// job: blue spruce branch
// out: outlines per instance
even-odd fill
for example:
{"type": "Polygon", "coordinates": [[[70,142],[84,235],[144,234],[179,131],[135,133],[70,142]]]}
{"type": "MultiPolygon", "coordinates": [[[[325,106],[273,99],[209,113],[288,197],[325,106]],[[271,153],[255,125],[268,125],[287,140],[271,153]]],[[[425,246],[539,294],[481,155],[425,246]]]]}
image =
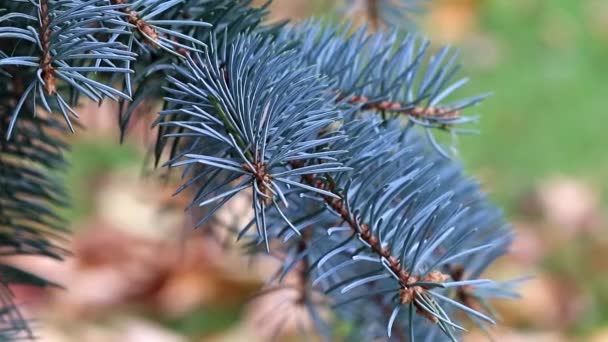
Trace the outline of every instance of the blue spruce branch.
{"type": "MultiPolygon", "coordinates": [[[[459,77],[458,53],[446,47],[431,55],[428,41],[393,30],[378,29],[420,6],[423,1],[365,1],[372,26],[352,30],[350,25],[332,25],[316,20],[290,26],[264,23],[269,2],[259,8],[251,7],[252,0],[22,0],[3,2],[0,18],[0,77],[9,81],[0,90],[0,133],[8,138],[0,143],[0,223],[5,228],[0,236],[0,251],[4,254],[32,254],[63,258],[64,221],[53,212],[56,206],[66,204],[64,189],[46,172],[61,169],[66,145],[60,136],[64,123],[73,130],[72,118],[83,96],[99,103],[108,98],[119,102],[119,126],[123,138],[132,115],[143,105],[156,104],[163,106],[156,121],[159,136],[152,152],[170,168],[181,168],[184,180],[175,193],[190,191],[193,200],[187,209],[203,208],[197,227],[207,224],[218,210],[240,193],[249,196],[254,215],[248,224],[237,228],[235,234],[251,255],[272,253],[282,264],[262,295],[289,287],[297,292],[293,304],[307,313],[321,336],[332,340],[334,321],[324,313],[328,310],[354,326],[348,337],[359,341],[381,338],[440,340],[457,339],[465,328],[454,317],[459,310],[483,328],[496,320],[487,300],[494,298],[512,298],[517,281],[497,282],[481,278],[485,269],[507,250],[512,235],[499,210],[489,203],[475,182],[467,178],[434,136],[435,132],[470,133],[466,126],[478,119],[464,113],[487,95],[453,100],[455,94],[469,79],[459,77]],[[289,286],[283,281],[295,273],[297,284],[289,286]],[[52,113],[61,113],[63,121],[56,119],[52,113]]],[[[0,337],[18,336],[28,329],[5,287],[1,288],[0,337]]],[[[21,270],[0,264],[2,284],[21,282],[43,286],[54,285],[21,270]]]]}

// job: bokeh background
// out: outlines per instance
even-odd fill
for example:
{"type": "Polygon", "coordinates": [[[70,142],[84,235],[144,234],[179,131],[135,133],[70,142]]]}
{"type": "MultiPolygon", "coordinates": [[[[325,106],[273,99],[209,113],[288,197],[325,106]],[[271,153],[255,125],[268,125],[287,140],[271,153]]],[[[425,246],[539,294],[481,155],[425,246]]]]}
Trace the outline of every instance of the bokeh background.
{"type": "MultiPolygon", "coordinates": [[[[521,286],[522,300],[496,303],[503,323],[492,332],[496,341],[608,341],[608,80],[608,0],[433,0],[425,14],[416,17],[417,28],[437,44],[450,44],[462,50],[463,72],[472,79],[460,94],[464,96],[490,91],[494,94],[475,110],[481,114],[480,135],[463,137],[459,143],[460,156],[470,173],[480,178],[493,199],[503,206],[518,235],[509,254],[492,267],[491,274],[500,280],[530,274],[535,277],[521,286]]],[[[18,295],[35,317],[40,341],[249,341],[265,341],[272,332],[263,317],[273,306],[273,299],[248,300],[275,266],[271,260],[245,260],[236,251],[225,248],[222,236],[190,231],[191,219],[182,215],[187,199],[171,197],[174,186],[148,167],[147,148],[155,137],[148,128],[153,117],[142,110],[124,145],[118,143],[115,108],[108,102],[99,108],[90,105],[82,120],[87,127],[72,137],[71,167],[64,177],[73,198],[74,207],[62,213],[72,221],[74,255],[63,263],[26,257],[13,260],[66,286],[65,290],[18,289],[18,295]]],[[[333,13],[334,0],[274,0],[273,18],[296,18],[333,13]]],[[[296,340],[297,329],[288,328],[282,340],[296,340]]],[[[467,341],[488,340],[475,331],[466,337],[467,341]]],[[[235,206],[219,218],[234,219],[235,206]]]]}

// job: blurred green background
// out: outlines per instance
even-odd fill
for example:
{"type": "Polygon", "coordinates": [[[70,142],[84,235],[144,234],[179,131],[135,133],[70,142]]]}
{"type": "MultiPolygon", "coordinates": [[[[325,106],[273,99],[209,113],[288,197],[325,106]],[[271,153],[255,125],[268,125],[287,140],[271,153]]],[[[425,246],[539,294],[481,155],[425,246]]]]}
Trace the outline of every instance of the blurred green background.
{"type": "Polygon", "coordinates": [[[606,1],[555,0],[551,1],[521,0],[481,1],[475,18],[477,31],[468,43],[466,33],[463,39],[465,73],[472,75],[469,90],[473,93],[490,89],[495,94],[482,105],[481,136],[464,140],[461,146],[464,160],[476,170],[490,169],[486,180],[494,185],[493,192],[509,208],[520,193],[549,175],[562,174],[584,178],[603,190],[604,200],[608,186],[608,154],[605,148],[608,144],[606,98],[608,87],[608,18],[606,1]]]}
{"type": "MultiPolygon", "coordinates": [[[[608,244],[606,233],[608,198],[608,117],[608,0],[433,0],[426,13],[415,20],[421,32],[438,44],[450,44],[462,50],[463,73],[472,79],[460,94],[464,96],[491,91],[494,95],[470,112],[481,114],[480,135],[461,137],[459,144],[461,158],[472,175],[478,176],[493,198],[504,207],[518,234],[512,253],[494,267],[492,273],[502,280],[528,273],[537,276],[522,288],[523,299],[514,303],[497,304],[504,314],[504,326],[495,330],[496,341],[608,341],[608,244]]],[[[96,118],[84,123],[90,128],[75,137],[71,160],[72,166],[66,178],[75,206],[64,214],[74,221],[76,261],[57,267],[57,280],[71,286],[67,292],[53,292],[42,311],[50,311],[46,330],[41,333],[42,341],[257,341],[252,331],[259,306],[246,304],[246,300],[265,273],[264,268],[253,276],[235,274],[234,265],[216,254],[197,251],[203,247],[214,252],[218,247],[199,235],[188,249],[186,266],[180,257],[180,235],[170,228],[175,221],[162,221],[154,214],[166,208],[183,208],[179,200],[170,197],[171,188],[150,179],[141,168],[146,155],[142,142],[151,142],[144,132],[149,122],[143,120],[124,146],[117,144],[115,118],[109,115],[106,121],[94,112],[96,118]],[[166,255],[175,255],[176,262],[157,265],[159,247],[166,255]],[[123,259],[133,257],[135,270],[147,270],[153,277],[137,275],[123,259]],[[156,189],[154,195],[138,193],[141,185],[156,189]],[[87,294],[86,289],[110,293],[107,297],[87,294]],[[129,284],[117,285],[124,276],[127,271],[129,284]],[[103,255],[112,249],[117,259],[103,255]]],[[[274,0],[273,15],[277,18],[304,18],[311,14],[327,16],[336,1],[274,0]]],[[[486,340],[473,332],[468,341],[486,340]]]]}

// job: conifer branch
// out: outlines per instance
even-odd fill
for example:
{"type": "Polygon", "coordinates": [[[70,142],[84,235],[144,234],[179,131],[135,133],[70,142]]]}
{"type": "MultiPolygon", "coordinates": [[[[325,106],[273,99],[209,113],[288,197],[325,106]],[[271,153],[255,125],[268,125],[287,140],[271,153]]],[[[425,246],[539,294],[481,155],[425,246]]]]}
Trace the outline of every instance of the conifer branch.
{"type": "MultiPolygon", "coordinates": [[[[413,304],[417,307],[417,312],[427,318],[434,323],[438,321],[436,317],[427,312],[428,311],[417,303],[416,299],[429,288],[422,286],[414,285],[419,282],[430,283],[442,283],[450,277],[438,271],[429,272],[425,277],[421,279],[411,274],[402,265],[398,258],[391,254],[390,250],[381,246],[379,238],[373,234],[369,228],[369,224],[358,222],[357,218],[348,210],[340,196],[331,185],[316,179],[314,175],[309,174],[302,177],[304,181],[310,185],[322,190],[332,192],[335,196],[320,195],[323,199],[342,219],[346,223],[350,226],[353,234],[358,234],[363,241],[367,244],[372,252],[388,261],[391,270],[399,279],[400,284],[402,288],[399,293],[402,304],[413,304]]],[[[299,161],[294,161],[290,163],[294,169],[302,168],[306,165],[299,161]]]]}
{"type": "MultiPolygon", "coordinates": [[[[44,256],[61,260],[68,253],[64,246],[66,242],[65,221],[54,213],[54,208],[66,206],[66,196],[53,174],[65,164],[61,153],[66,147],[57,131],[59,124],[45,113],[34,113],[39,109],[26,102],[27,115],[16,122],[12,139],[0,139],[0,257],[20,255],[29,255],[44,256]]],[[[10,285],[21,284],[43,287],[56,285],[24,270],[0,262],[0,340],[33,339],[34,334],[29,327],[27,319],[22,315],[10,289],[10,285]]],[[[24,75],[16,71],[14,67],[7,68],[14,76],[0,85],[0,135],[4,135],[11,125],[13,108],[18,105],[25,87],[27,86],[24,75]]]]}
{"type": "MultiPolygon", "coordinates": [[[[467,78],[457,78],[458,54],[446,47],[431,55],[428,40],[383,29],[395,15],[408,15],[422,0],[364,0],[356,4],[366,4],[372,29],[327,25],[316,20],[292,26],[263,24],[268,3],[259,8],[250,7],[253,1],[213,0],[41,0],[5,2],[10,13],[0,15],[0,76],[13,79],[0,85],[0,132],[11,139],[0,141],[0,253],[44,255],[61,259],[64,222],[52,209],[65,204],[65,190],[45,174],[64,164],[61,152],[67,147],[56,131],[62,126],[51,113],[60,113],[69,127],[81,94],[98,103],[107,98],[120,101],[120,125],[123,134],[131,115],[140,104],[157,103],[162,106],[157,122],[159,137],[153,151],[157,161],[169,146],[167,166],[183,168],[184,181],[175,194],[192,188],[192,200],[187,209],[197,206],[204,208],[197,227],[212,219],[217,211],[238,194],[248,194],[253,211],[251,221],[239,229],[236,239],[246,241],[249,254],[274,252],[283,264],[269,283],[280,282],[289,274],[294,286],[274,286],[270,290],[289,287],[298,291],[294,302],[298,311],[307,311],[318,330],[329,339],[331,329],[318,308],[333,302],[332,310],[341,318],[354,323],[353,340],[372,340],[395,333],[399,339],[435,339],[442,330],[452,341],[463,328],[453,320],[455,311],[462,311],[478,325],[494,324],[493,313],[485,304],[487,298],[514,296],[511,283],[497,283],[479,277],[489,264],[505,252],[512,236],[498,209],[489,203],[475,182],[464,177],[457,162],[439,157],[431,147],[442,153],[430,130],[443,129],[455,134],[468,132],[460,127],[477,119],[463,114],[465,109],[479,103],[485,95],[453,100],[453,93],[467,83],[467,78]],[[425,141],[413,124],[423,128],[430,142],[425,141]],[[407,115],[407,126],[398,116],[407,115]],[[429,329],[426,321],[440,328],[429,329]]],[[[3,275],[15,274],[33,284],[46,287],[44,280],[0,266],[3,275]]],[[[2,302],[7,311],[14,307],[2,302]]]]}

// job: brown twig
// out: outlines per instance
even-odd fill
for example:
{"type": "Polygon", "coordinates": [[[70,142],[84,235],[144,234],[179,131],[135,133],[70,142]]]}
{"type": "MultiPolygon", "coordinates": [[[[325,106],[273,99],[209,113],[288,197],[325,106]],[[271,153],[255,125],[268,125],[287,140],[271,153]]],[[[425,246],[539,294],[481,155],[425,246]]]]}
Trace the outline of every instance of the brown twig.
{"type": "Polygon", "coordinates": [[[253,176],[256,182],[258,188],[260,192],[264,195],[262,200],[267,204],[272,203],[273,196],[272,192],[268,186],[270,182],[270,176],[266,164],[262,162],[258,162],[252,165],[253,169],[247,164],[243,164],[242,166],[244,170],[250,172],[253,176]]]}
{"type": "MultiPolygon", "coordinates": [[[[140,17],[138,13],[129,7],[125,7],[120,9],[123,13],[127,14],[127,21],[131,24],[135,26],[145,39],[147,43],[153,47],[158,48],[159,46],[159,35],[157,31],[153,27],[140,17]]],[[[128,0],[111,0],[111,3],[115,5],[123,5],[128,4],[128,0]]]]}
{"type": "MultiPolygon", "coordinates": [[[[160,48],[160,38],[162,37],[167,38],[174,42],[177,42],[177,38],[173,36],[168,37],[167,35],[158,32],[153,26],[148,23],[135,11],[128,7],[120,9],[123,13],[127,14],[127,20],[130,24],[134,25],[145,39],[146,43],[154,48],[160,48]]],[[[175,51],[183,56],[189,56],[189,50],[179,46],[175,46],[175,51]]],[[[128,0],[111,0],[112,4],[119,5],[128,4],[128,0]]],[[[189,16],[184,12],[184,17],[188,18],[189,16]]]]}
{"type": "MultiPolygon", "coordinates": [[[[351,214],[342,199],[333,197],[326,195],[320,195],[323,199],[335,212],[339,214],[343,221],[348,224],[354,233],[359,235],[361,239],[367,243],[372,251],[377,255],[387,260],[391,270],[399,279],[400,284],[402,288],[400,291],[400,299],[402,304],[414,304],[418,313],[435,323],[437,322],[437,318],[432,315],[415,301],[416,297],[427,290],[425,287],[412,285],[418,282],[419,278],[409,273],[401,264],[398,258],[392,255],[390,250],[382,246],[380,241],[372,232],[368,224],[359,222],[355,216],[351,214]]],[[[311,186],[330,192],[335,193],[335,189],[326,183],[315,179],[315,175],[307,174],[301,178],[311,186]]],[[[444,282],[449,277],[437,271],[432,271],[421,281],[428,282],[444,282]]],[[[299,168],[304,167],[304,163],[297,161],[292,161],[291,166],[295,168],[299,168]]]]}
{"type": "Polygon", "coordinates": [[[40,28],[39,32],[42,51],[42,55],[40,62],[41,76],[44,82],[44,89],[48,95],[54,95],[56,92],[56,79],[55,70],[52,64],[53,59],[51,54],[50,45],[50,36],[52,32],[50,26],[50,15],[47,0],[40,0],[40,28]]]}
{"type": "MultiPolygon", "coordinates": [[[[399,111],[401,114],[424,118],[439,117],[452,119],[460,117],[461,111],[443,107],[433,107],[417,106],[407,110],[399,111]]],[[[365,96],[351,96],[348,100],[349,103],[354,104],[362,104],[362,109],[366,110],[389,111],[397,111],[404,107],[404,105],[398,102],[392,101],[386,101],[372,102],[365,96]]],[[[337,100],[343,100],[344,96],[340,96],[337,100]]]]}

